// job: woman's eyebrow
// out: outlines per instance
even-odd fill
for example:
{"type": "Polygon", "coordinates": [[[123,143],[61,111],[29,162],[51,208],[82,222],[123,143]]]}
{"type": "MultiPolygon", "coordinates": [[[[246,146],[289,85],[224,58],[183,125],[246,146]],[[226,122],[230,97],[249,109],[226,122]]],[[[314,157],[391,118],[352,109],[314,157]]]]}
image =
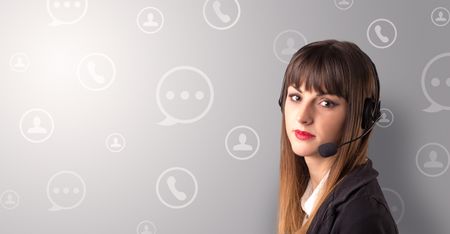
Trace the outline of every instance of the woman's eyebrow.
{"type": "MultiPolygon", "coordinates": [[[[320,90],[316,96],[318,97],[326,95],[331,95],[333,94],[324,93],[322,92],[320,90]]],[[[303,92],[300,90],[292,86],[289,87],[291,87],[302,94],[303,92]]]]}

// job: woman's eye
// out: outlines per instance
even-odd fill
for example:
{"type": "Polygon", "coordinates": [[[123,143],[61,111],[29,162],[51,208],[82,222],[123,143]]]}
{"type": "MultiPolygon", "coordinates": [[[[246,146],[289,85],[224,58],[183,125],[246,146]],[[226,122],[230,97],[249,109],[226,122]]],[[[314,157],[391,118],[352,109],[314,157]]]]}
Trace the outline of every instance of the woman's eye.
{"type": "Polygon", "coordinates": [[[331,108],[335,106],[336,104],[334,102],[327,100],[325,100],[321,102],[321,104],[326,103],[323,105],[322,106],[329,108],[331,108]]]}
{"type": "Polygon", "coordinates": [[[294,94],[289,94],[289,95],[290,100],[294,100],[292,101],[297,102],[300,98],[298,95],[294,94]]]}

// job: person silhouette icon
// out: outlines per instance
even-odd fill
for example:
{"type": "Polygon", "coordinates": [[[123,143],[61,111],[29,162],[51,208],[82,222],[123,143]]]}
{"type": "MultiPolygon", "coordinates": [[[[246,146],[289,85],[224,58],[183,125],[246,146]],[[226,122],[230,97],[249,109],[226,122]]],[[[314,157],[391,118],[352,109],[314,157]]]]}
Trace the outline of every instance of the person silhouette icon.
{"type": "Polygon", "coordinates": [[[437,161],[437,152],[433,150],[429,153],[428,157],[429,156],[430,161],[425,162],[424,165],[425,168],[441,168],[443,167],[443,163],[439,161],[437,161]]]}
{"type": "Polygon", "coordinates": [[[24,68],[25,66],[24,62],[22,57],[17,57],[16,62],[14,65],[15,68],[24,68]]]}
{"type": "Polygon", "coordinates": [[[293,38],[292,37],[288,37],[286,41],[286,46],[288,46],[284,48],[281,53],[284,55],[291,55],[296,52],[295,47],[294,49],[295,42],[293,38]]]}
{"type": "Polygon", "coordinates": [[[346,0],[341,0],[341,2],[340,0],[338,4],[341,5],[349,5],[350,3],[346,0]]]}
{"type": "Polygon", "coordinates": [[[389,123],[390,121],[387,117],[387,115],[384,111],[381,115],[381,117],[379,121],[381,123],[389,123]]]}
{"type": "Polygon", "coordinates": [[[147,225],[146,225],[145,224],[144,229],[141,233],[142,234],[155,234],[153,232],[149,230],[149,226],[147,225]]]}
{"type": "Polygon", "coordinates": [[[148,13],[147,16],[147,21],[143,23],[144,26],[149,27],[155,27],[159,26],[159,23],[154,21],[154,14],[152,13],[148,13]]]}
{"type": "Polygon", "coordinates": [[[113,139],[113,144],[109,145],[113,148],[121,148],[122,146],[121,142],[120,144],[118,139],[119,138],[115,137],[113,139]]]}
{"type": "Polygon", "coordinates": [[[12,206],[16,204],[16,201],[13,200],[13,198],[12,194],[8,194],[7,196],[7,200],[5,201],[4,202],[5,205],[12,206]]]}
{"type": "Polygon", "coordinates": [[[448,20],[444,17],[444,13],[441,11],[438,12],[438,17],[436,18],[435,19],[436,22],[445,22],[448,20]]]}
{"type": "Polygon", "coordinates": [[[239,144],[233,146],[233,150],[236,151],[249,151],[253,150],[253,147],[250,145],[246,144],[246,142],[247,138],[245,134],[241,133],[238,138],[239,140],[239,144]]]}
{"type": "Polygon", "coordinates": [[[41,126],[41,120],[39,116],[35,116],[33,119],[33,127],[28,129],[28,131],[27,132],[31,134],[46,134],[47,132],[47,130],[41,126]]]}

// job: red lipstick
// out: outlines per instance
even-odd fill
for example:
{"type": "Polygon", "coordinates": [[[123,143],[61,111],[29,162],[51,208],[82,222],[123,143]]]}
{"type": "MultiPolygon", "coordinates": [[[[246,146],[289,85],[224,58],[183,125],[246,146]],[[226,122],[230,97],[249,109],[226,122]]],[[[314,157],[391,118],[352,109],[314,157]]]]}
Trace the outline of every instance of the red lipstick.
{"type": "Polygon", "coordinates": [[[307,140],[311,139],[316,136],[306,131],[296,130],[294,130],[296,137],[300,140],[307,140]]]}

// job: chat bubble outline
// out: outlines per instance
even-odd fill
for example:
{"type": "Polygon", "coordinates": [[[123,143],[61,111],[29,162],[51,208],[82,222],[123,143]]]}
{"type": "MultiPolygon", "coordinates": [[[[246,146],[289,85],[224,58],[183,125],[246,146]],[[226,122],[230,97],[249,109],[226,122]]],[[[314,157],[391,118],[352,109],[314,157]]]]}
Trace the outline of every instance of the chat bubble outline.
{"type": "Polygon", "coordinates": [[[72,171],[67,170],[63,170],[54,174],[49,180],[47,184],[47,197],[49,200],[52,206],[49,210],[50,211],[55,211],[68,210],[73,209],[79,206],[83,201],[86,195],[86,186],[85,182],[81,176],[77,173],[72,171]],[[71,175],[75,177],[81,182],[83,194],[82,195],[78,202],[77,201],[74,205],[67,207],[61,206],[56,203],[51,197],[50,192],[51,194],[50,188],[51,182],[58,176],[62,175],[63,174],[67,174],[71,175]]]}
{"type": "Polygon", "coordinates": [[[49,26],[56,26],[65,25],[74,24],[78,22],[86,15],[88,7],[88,0],[80,0],[78,1],[83,1],[85,2],[85,6],[81,15],[74,20],[70,21],[66,21],[58,19],[53,13],[50,5],[53,0],[47,0],[47,10],[50,17],[52,21],[49,24],[49,26]]]}
{"type": "Polygon", "coordinates": [[[447,53],[441,53],[434,57],[427,63],[422,72],[422,78],[421,80],[422,90],[426,98],[430,103],[431,105],[423,110],[423,111],[432,113],[437,112],[444,110],[450,110],[450,106],[445,106],[440,104],[432,98],[431,97],[425,87],[425,81],[427,73],[429,69],[435,61],[436,61],[444,57],[450,57],[450,52],[445,52],[447,53]]]}
{"type": "Polygon", "coordinates": [[[208,76],[202,71],[196,67],[188,66],[182,65],[184,66],[178,66],[171,69],[165,73],[159,81],[156,87],[156,99],[157,105],[166,118],[158,123],[159,125],[168,126],[174,125],[178,123],[182,123],[186,124],[195,122],[204,117],[209,111],[212,105],[214,97],[214,91],[213,86],[208,76]],[[179,119],[168,113],[163,106],[160,99],[160,94],[161,88],[167,78],[172,74],[180,70],[185,70],[192,71],[198,74],[205,81],[209,88],[210,96],[209,102],[207,106],[204,111],[195,117],[190,119],[179,119]]]}

